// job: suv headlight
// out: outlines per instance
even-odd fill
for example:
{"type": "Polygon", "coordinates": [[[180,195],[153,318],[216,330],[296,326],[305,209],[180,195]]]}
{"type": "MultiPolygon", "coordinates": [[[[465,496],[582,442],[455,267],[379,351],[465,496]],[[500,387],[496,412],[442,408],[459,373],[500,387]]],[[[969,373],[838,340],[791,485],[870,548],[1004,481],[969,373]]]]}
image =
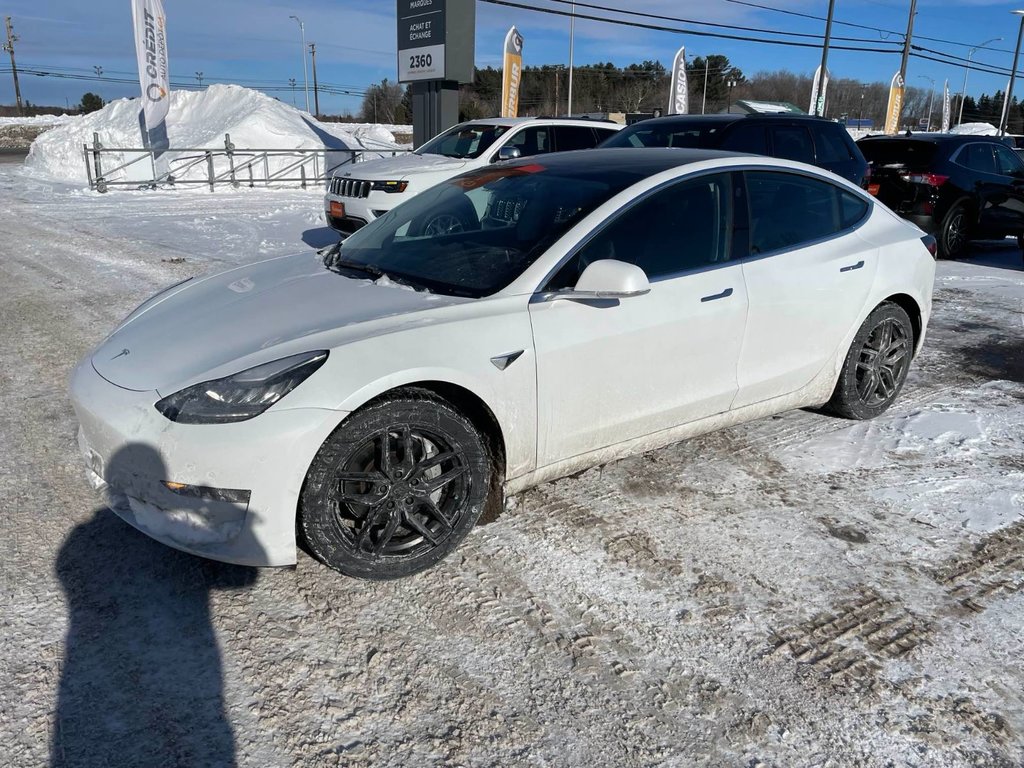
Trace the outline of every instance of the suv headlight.
{"type": "Polygon", "coordinates": [[[209,424],[238,422],[254,418],[268,409],[321,367],[328,357],[328,351],[315,351],[292,356],[257,366],[227,377],[190,386],[157,402],[155,407],[170,421],[187,424],[209,424]]]}
{"type": "Polygon", "coordinates": [[[371,191],[381,191],[389,193],[401,193],[405,192],[408,186],[408,181],[387,180],[385,181],[373,181],[371,187],[371,191]]]}

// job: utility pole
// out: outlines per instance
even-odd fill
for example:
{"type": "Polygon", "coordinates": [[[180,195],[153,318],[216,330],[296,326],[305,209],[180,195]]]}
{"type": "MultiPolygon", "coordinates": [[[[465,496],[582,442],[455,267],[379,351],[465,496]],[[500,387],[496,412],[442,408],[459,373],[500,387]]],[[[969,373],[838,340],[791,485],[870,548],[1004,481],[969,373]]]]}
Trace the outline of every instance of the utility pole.
{"type": "Polygon", "coordinates": [[[23,115],[23,108],[16,64],[14,44],[19,38],[13,32],[13,27],[10,15],[6,16],[5,20],[7,39],[3,47],[5,51],[9,52],[10,56],[17,108],[19,115],[23,115]]]}
{"type": "Polygon", "coordinates": [[[574,41],[575,19],[575,3],[573,2],[571,6],[570,29],[569,64],[568,87],[567,117],[571,117],[573,108],[573,79],[574,57],[574,41]]]}
{"type": "Polygon", "coordinates": [[[905,37],[900,69],[900,75],[905,85],[906,82],[906,74],[911,46],[914,21],[916,14],[916,8],[917,0],[911,0],[910,11],[907,30],[905,37]]]}
{"type": "Polygon", "coordinates": [[[825,93],[825,85],[827,81],[827,65],[833,19],[835,0],[830,0],[829,4],[825,35],[818,81],[816,85],[817,100],[813,107],[815,116],[824,116],[825,93]]]}
{"type": "Polygon", "coordinates": [[[316,45],[315,42],[309,44],[312,62],[312,71],[314,90],[314,116],[319,119],[318,85],[317,83],[316,60],[316,45]]]}

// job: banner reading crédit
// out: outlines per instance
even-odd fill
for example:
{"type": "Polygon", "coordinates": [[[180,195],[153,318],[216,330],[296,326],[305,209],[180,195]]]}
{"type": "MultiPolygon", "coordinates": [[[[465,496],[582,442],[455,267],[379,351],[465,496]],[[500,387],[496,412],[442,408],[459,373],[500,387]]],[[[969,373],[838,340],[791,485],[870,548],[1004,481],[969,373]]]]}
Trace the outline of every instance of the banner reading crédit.
{"type": "Polygon", "coordinates": [[[156,158],[169,147],[166,125],[170,94],[166,23],[162,0],[132,0],[133,24],[143,107],[139,118],[144,146],[156,150],[156,158]]]}

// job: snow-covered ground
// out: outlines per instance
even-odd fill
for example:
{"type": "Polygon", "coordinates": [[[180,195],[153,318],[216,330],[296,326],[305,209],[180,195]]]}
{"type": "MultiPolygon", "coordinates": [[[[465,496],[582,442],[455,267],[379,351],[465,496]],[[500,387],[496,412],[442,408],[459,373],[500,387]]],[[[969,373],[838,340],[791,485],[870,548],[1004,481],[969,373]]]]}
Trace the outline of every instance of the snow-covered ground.
{"type": "Polygon", "coordinates": [[[133,531],[101,506],[85,483],[65,388],[70,367],[143,297],[188,275],[324,244],[332,237],[321,221],[319,192],[255,190],[93,194],[31,180],[14,165],[0,166],[0,572],[3,649],[0,665],[0,742],[9,765],[327,765],[1016,766],[1024,764],[1024,281],[1020,252],[1008,243],[979,246],[972,260],[940,263],[932,330],[903,396],[893,411],[870,423],[851,423],[804,410],[727,430],[544,486],[525,495],[496,522],[478,528],[452,558],[412,580],[374,584],[345,579],[302,555],[296,569],[258,571],[210,563],[170,550],[133,531]]]}

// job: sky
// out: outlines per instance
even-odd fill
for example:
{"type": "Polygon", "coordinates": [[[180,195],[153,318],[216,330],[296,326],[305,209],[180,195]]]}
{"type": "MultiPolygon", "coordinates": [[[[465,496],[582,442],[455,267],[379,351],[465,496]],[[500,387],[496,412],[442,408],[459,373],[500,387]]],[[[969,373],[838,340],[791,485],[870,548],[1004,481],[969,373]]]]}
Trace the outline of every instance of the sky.
{"type": "MultiPolygon", "coordinates": [[[[196,72],[203,72],[203,83],[228,82],[280,88],[270,94],[304,106],[300,27],[290,16],[302,18],[307,42],[317,43],[318,81],[351,91],[351,95],[322,95],[321,111],[334,114],[360,111],[362,89],[372,82],[397,78],[395,0],[310,0],[288,3],[235,0],[164,0],[168,21],[171,78],[197,84],[196,72]]],[[[2,0],[0,15],[10,15],[18,38],[15,48],[19,68],[95,78],[94,67],[102,67],[104,81],[22,75],[22,97],[36,104],[75,105],[88,90],[109,99],[137,95],[138,84],[113,82],[114,78],[134,79],[136,69],[129,0],[2,0]]],[[[644,30],[579,19],[575,27],[575,64],[610,62],[620,65],[656,58],[669,67],[676,50],[684,44],[690,55],[724,54],[747,74],[780,69],[811,74],[821,59],[820,41],[804,38],[812,47],[782,47],[744,39],[721,39],[693,34],[698,30],[751,38],[765,35],[679,22],[670,25],[691,30],[687,33],[644,30]]],[[[913,43],[964,58],[971,47],[993,38],[1004,38],[975,54],[974,60],[1009,70],[1020,22],[1009,4],[988,0],[920,0],[913,43]]],[[[910,0],[836,0],[835,20],[893,31],[895,35],[836,24],[832,35],[858,41],[835,41],[828,60],[832,76],[888,82],[899,68],[898,46],[907,23],[910,0]],[[841,45],[857,46],[865,51],[839,51],[841,45]]],[[[569,64],[569,19],[532,10],[505,7],[477,1],[476,65],[499,66],[505,32],[514,23],[525,38],[524,57],[526,65],[569,64]]],[[[586,0],[605,7],[671,16],[688,20],[823,35],[824,21],[745,6],[729,0],[586,0]]],[[[963,68],[912,58],[908,70],[908,85],[923,87],[949,79],[954,93],[962,88],[963,68]]],[[[773,8],[824,18],[828,0],[759,0],[773,8]]],[[[1006,89],[1004,76],[971,72],[968,93],[1006,89]]],[[[0,104],[15,103],[10,72],[0,72],[0,104]]],[[[570,6],[553,0],[521,0],[526,6],[564,10],[570,6]]],[[[627,17],[577,6],[579,14],[627,17]]],[[[9,69],[5,53],[0,68],[9,69]]]]}

